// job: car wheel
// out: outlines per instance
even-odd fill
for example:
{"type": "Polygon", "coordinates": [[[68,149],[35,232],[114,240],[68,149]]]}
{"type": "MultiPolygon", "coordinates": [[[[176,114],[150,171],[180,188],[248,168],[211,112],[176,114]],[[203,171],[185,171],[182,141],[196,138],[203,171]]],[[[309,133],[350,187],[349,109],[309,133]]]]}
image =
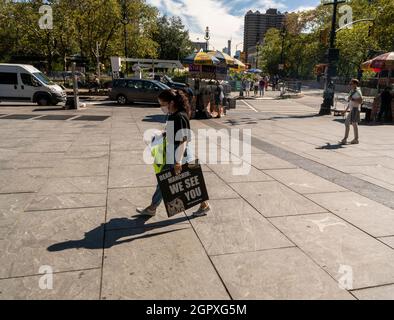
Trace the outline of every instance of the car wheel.
{"type": "Polygon", "coordinates": [[[127,103],[127,99],[124,95],[120,95],[117,97],[117,101],[119,105],[125,105],[127,103]]]}
{"type": "Polygon", "coordinates": [[[48,98],[49,97],[41,96],[39,98],[38,96],[37,103],[40,106],[48,106],[50,102],[48,98]]]}

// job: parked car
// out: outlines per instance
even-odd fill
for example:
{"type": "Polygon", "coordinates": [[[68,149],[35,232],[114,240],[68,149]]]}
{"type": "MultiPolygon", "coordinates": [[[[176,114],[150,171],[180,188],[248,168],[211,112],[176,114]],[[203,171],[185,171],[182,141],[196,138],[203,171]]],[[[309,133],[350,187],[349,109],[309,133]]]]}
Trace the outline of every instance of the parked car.
{"type": "Polygon", "coordinates": [[[34,102],[41,106],[55,105],[61,102],[66,102],[67,96],[65,91],[46,77],[42,72],[30,65],[8,64],[0,64],[0,101],[34,102]]]}
{"type": "Polygon", "coordinates": [[[158,81],[153,80],[131,79],[118,79],[113,81],[112,88],[109,93],[109,98],[112,100],[116,100],[120,105],[124,105],[128,103],[151,103],[158,104],[158,97],[162,91],[170,89],[168,86],[158,81]]]}

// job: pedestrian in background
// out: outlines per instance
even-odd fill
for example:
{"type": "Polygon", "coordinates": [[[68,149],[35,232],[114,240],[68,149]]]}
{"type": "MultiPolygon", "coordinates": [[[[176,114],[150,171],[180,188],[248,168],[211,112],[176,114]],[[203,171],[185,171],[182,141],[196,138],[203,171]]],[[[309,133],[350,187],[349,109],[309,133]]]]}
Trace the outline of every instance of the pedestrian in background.
{"type": "Polygon", "coordinates": [[[250,97],[250,91],[251,85],[250,81],[246,78],[244,80],[245,89],[246,93],[246,97],[250,97]]]}
{"type": "Polygon", "coordinates": [[[347,144],[347,140],[349,136],[350,130],[350,125],[352,125],[354,130],[354,139],[350,144],[359,144],[359,136],[358,125],[360,122],[360,107],[363,101],[363,98],[361,90],[359,87],[359,80],[355,79],[350,81],[351,90],[348,98],[349,104],[344,113],[345,115],[349,109],[350,112],[346,119],[345,124],[346,129],[345,131],[345,135],[344,139],[340,142],[343,146],[347,144]]]}
{"type": "Polygon", "coordinates": [[[253,86],[254,86],[254,96],[256,97],[258,95],[259,87],[259,82],[258,78],[255,78],[253,86]]]}
{"type": "Polygon", "coordinates": [[[259,85],[260,97],[263,97],[265,94],[265,79],[266,78],[262,77],[259,82],[259,85]]]}
{"type": "Polygon", "coordinates": [[[219,81],[216,82],[215,97],[215,103],[217,115],[216,118],[221,118],[221,117],[223,114],[223,105],[224,93],[224,89],[222,85],[221,85],[219,81]]]}
{"type": "Polygon", "coordinates": [[[380,102],[380,109],[378,114],[377,119],[378,122],[382,122],[382,117],[384,121],[391,122],[392,114],[391,106],[392,102],[392,99],[391,88],[387,86],[381,94],[380,97],[381,104],[380,102]]]}

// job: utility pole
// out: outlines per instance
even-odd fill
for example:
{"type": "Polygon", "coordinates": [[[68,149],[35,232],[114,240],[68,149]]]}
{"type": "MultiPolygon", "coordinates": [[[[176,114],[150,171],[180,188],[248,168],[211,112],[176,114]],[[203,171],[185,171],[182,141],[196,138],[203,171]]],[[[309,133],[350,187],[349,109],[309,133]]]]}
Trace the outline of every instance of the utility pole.
{"type": "Polygon", "coordinates": [[[327,115],[331,114],[331,108],[334,104],[334,97],[335,93],[332,83],[331,85],[332,77],[336,77],[336,64],[339,58],[339,50],[335,48],[336,33],[336,29],[337,11],[338,5],[346,2],[346,0],[331,0],[331,2],[327,2],[330,0],[322,0],[324,5],[332,5],[333,7],[332,23],[331,27],[330,42],[328,53],[328,69],[326,73],[324,97],[324,100],[319,113],[321,115],[327,115]]]}
{"type": "Polygon", "coordinates": [[[284,64],[285,66],[284,59],[284,49],[286,33],[286,29],[285,24],[283,24],[281,32],[282,39],[281,52],[281,64],[279,69],[280,69],[281,76],[284,77],[284,64]]]}

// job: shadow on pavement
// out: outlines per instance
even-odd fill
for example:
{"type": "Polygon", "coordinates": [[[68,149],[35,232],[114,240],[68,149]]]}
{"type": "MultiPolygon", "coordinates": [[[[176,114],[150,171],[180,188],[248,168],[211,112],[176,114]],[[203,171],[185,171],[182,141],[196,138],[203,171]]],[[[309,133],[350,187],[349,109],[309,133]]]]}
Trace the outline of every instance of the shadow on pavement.
{"type": "Polygon", "coordinates": [[[166,115],[162,114],[164,115],[149,115],[145,117],[142,121],[145,122],[150,122],[161,123],[165,123],[166,121],[166,115]]]}
{"type": "Polygon", "coordinates": [[[326,145],[319,147],[315,148],[318,150],[335,150],[344,148],[345,147],[341,144],[333,144],[327,143],[326,145]]]}
{"type": "Polygon", "coordinates": [[[84,239],[76,240],[71,240],[55,244],[48,247],[47,250],[51,252],[56,252],[65,250],[82,248],[91,249],[107,249],[112,247],[118,245],[134,241],[140,239],[149,238],[186,229],[188,228],[183,228],[146,235],[143,233],[188,221],[193,218],[184,217],[148,224],[145,223],[152,218],[143,218],[139,217],[132,220],[125,218],[121,218],[113,219],[86,233],[85,234],[84,239]],[[110,236],[105,238],[105,243],[103,243],[104,233],[106,231],[113,231],[110,236]],[[120,240],[120,239],[128,237],[128,239],[120,240]],[[133,237],[139,235],[139,237],[133,237]]]}
{"type": "Polygon", "coordinates": [[[66,110],[65,107],[54,107],[52,108],[38,108],[33,110],[33,112],[39,112],[46,111],[44,112],[51,111],[61,111],[66,110]]]}

